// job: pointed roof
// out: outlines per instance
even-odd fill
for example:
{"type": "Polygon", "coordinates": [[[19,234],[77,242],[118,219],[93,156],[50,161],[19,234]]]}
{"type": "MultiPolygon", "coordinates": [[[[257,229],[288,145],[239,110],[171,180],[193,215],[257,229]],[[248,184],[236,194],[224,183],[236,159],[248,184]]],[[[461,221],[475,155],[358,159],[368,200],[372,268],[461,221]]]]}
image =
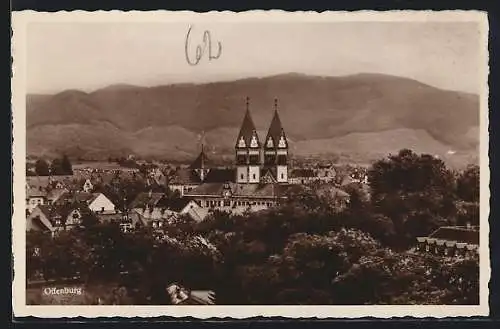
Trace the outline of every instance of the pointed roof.
{"type": "Polygon", "coordinates": [[[279,142],[282,136],[285,141],[285,147],[289,147],[287,141],[277,109],[277,100],[275,100],[275,105],[274,115],[265,140],[265,148],[278,148],[279,142]],[[272,142],[269,144],[270,137],[272,142]]]}
{"type": "Polygon", "coordinates": [[[254,147],[260,147],[260,143],[258,137],[255,126],[250,113],[249,108],[249,99],[247,99],[246,107],[247,105],[245,116],[239,133],[236,142],[236,148],[246,148],[250,147],[252,139],[255,138],[257,145],[254,147]],[[244,140],[244,144],[240,144],[240,140],[244,140]]]}
{"type": "Polygon", "coordinates": [[[199,155],[195,160],[190,166],[189,168],[192,169],[203,169],[209,167],[211,163],[206,154],[204,151],[204,148],[202,144],[202,148],[201,151],[199,155]]]}

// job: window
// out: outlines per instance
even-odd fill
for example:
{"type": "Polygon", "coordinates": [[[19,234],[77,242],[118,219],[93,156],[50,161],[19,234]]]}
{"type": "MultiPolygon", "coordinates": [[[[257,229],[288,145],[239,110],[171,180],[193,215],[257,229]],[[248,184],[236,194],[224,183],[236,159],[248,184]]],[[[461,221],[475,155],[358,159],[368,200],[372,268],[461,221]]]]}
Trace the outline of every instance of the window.
{"type": "Polygon", "coordinates": [[[247,161],[246,156],[246,155],[239,154],[238,156],[237,154],[237,164],[246,164],[247,161]]]}
{"type": "Polygon", "coordinates": [[[278,155],[278,160],[277,158],[278,165],[286,165],[287,163],[287,159],[286,155],[278,155]]]}
{"type": "Polygon", "coordinates": [[[267,165],[274,164],[276,163],[276,159],[275,155],[272,155],[268,154],[266,155],[265,156],[265,162],[267,165]]]}
{"type": "Polygon", "coordinates": [[[224,200],[224,206],[228,207],[229,205],[230,207],[230,201],[228,200],[224,200]]]}
{"type": "Polygon", "coordinates": [[[240,179],[243,180],[244,179],[244,175],[243,172],[240,176],[240,179]]]}
{"type": "Polygon", "coordinates": [[[250,156],[249,160],[250,164],[259,164],[259,156],[257,155],[250,155],[250,156]]]}
{"type": "Polygon", "coordinates": [[[256,179],[256,175],[254,173],[252,177],[254,178],[252,179],[256,179]]]}
{"type": "Polygon", "coordinates": [[[284,179],[284,175],[285,174],[281,173],[281,179],[284,179]]]}

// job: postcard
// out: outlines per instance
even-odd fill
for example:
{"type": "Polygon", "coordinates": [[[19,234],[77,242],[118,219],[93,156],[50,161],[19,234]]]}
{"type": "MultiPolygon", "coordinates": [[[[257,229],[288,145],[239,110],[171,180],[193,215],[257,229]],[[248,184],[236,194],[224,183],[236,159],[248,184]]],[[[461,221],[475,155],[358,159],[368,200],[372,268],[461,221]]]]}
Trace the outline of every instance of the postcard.
{"type": "Polygon", "coordinates": [[[489,248],[488,70],[488,22],[486,13],[474,11],[290,12],[274,10],[241,12],[135,11],[14,12],[12,19],[13,207],[13,310],[16,317],[152,317],[239,318],[280,316],[290,318],[429,317],[488,316],[489,248]]]}

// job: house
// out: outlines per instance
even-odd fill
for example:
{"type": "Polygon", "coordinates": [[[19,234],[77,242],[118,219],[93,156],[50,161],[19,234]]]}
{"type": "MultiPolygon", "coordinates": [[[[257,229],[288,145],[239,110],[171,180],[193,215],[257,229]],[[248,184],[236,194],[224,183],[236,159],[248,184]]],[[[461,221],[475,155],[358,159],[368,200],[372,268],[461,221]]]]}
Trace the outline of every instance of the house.
{"type": "Polygon", "coordinates": [[[189,290],[176,283],[174,283],[169,285],[166,289],[166,293],[170,296],[171,301],[173,305],[215,305],[215,294],[213,291],[205,290],[189,290]]]}
{"type": "Polygon", "coordinates": [[[52,189],[48,192],[46,198],[47,200],[47,204],[51,205],[52,204],[57,203],[58,200],[64,195],[69,192],[68,189],[64,188],[56,188],[52,189]]]}
{"type": "Polygon", "coordinates": [[[140,216],[140,222],[153,228],[162,228],[163,226],[173,222],[181,215],[189,215],[193,220],[200,221],[204,219],[206,215],[203,211],[200,211],[199,206],[195,201],[185,198],[171,199],[167,198],[165,194],[161,193],[148,193],[140,193],[132,203],[130,207],[132,209],[131,213],[140,216]]]}
{"type": "Polygon", "coordinates": [[[40,205],[35,207],[27,217],[26,226],[26,231],[32,231],[53,232],[54,228],[51,221],[52,216],[52,212],[50,206],[40,205]]]}
{"type": "Polygon", "coordinates": [[[140,216],[133,212],[126,212],[122,213],[116,212],[118,213],[100,213],[96,214],[98,219],[102,223],[117,223],[120,227],[124,233],[132,232],[133,230],[146,225],[147,223],[143,222],[140,216]]]}
{"type": "Polygon", "coordinates": [[[316,171],[316,176],[318,181],[329,183],[329,182],[333,182],[335,179],[337,174],[335,169],[332,164],[318,164],[316,171]]]}
{"type": "Polygon", "coordinates": [[[86,179],[83,185],[82,190],[83,191],[87,193],[90,193],[93,189],[94,187],[90,179],[86,179]]]}
{"type": "Polygon", "coordinates": [[[39,187],[29,187],[27,191],[26,192],[26,210],[29,212],[33,211],[33,209],[40,205],[45,205],[47,202],[47,193],[45,188],[39,187]]]}
{"type": "Polygon", "coordinates": [[[59,176],[30,176],[26,177],[26,183],[29,188],[41,188],[47,190],[57,188],[55,189],[69,188],[75,179],[75,177],[71,175],[61,175],[59,176]]]}
{"type": "Polygon", "coordinates": [[[323,164],[319,163],[313,168],[295,168],[291,170],[290,174],[290,178],[289,182],[292,184],[302,184],[302,185],[311,183],[316,182],[329,183],[334,181],[337,174],[335,168],[330,164],[323,164]]]}
{"type": "Polygon", "coordinates": [[[447,226],[445,227],[441,227],[436,230],[427,237],[417,237],[417,244],[415,248],[415,251],[423,253],[428,253],[448,257],[469,257],[479,253],[479,228],[470,226],[447,226]]]}
{"type": "Polygon", "coordinates": [[[26,230],[28,231],[32,230],[56,233],[59,231],[68,230],[81,225],[83,217],[91,211],[88,208],[85,204],[80,204],[76,203],[74,204],[61,206],[51,205],[41,205],[37,207],[28,215],[27,219],[26,230]]]}
{"type": "Polygon", "coordinates": [[[93,197],[88,200],[88,206],[91,211],[95,213],[103,213],[112,214],[117,213],[117,210],[113,202],[106,197],[103,193],[93,193],[92,196],[93,197]]]}
{"type": "Polygon", "coordinates": [[[183,198],[181,199],[171,200],[165,199],[161,204],[157,204],[153,206],[146,205],[144,208],[134,208],[133,213],[137,214],[140,218],[142,223],[153,228],[161,228],[176,221],[179,216],[186,215],[199,222],[203,220],[206,216],[206,212],[200,209],[199,205],[192,200],[183,198]]]}
{"type": "Polygon", "coordinates": [[[149,185],[166,186],[167,184],[167,180],[165,174],[158,168],[154,168],[149,171],[147,179],[147,184],[149,185]]]}
{"type": "Polygon", "coordinates": [[[76,202],[85,203],[92,212],[97,213],[102,213],[113,214],[118,212],[113,202],[102,193],[73,192],[66,192],[60,197],[58,199],[54,204],[59,205],[75,203],[76,202]]]}
{"type": "Polygon", "coordinates": [[[296,168],[291,170],[290,175],[290,183],[293,184],[302,184],[302,185],[311,183],[315,181],[317,177],[317,175],[313,169],[311,168],[296,168]]]}

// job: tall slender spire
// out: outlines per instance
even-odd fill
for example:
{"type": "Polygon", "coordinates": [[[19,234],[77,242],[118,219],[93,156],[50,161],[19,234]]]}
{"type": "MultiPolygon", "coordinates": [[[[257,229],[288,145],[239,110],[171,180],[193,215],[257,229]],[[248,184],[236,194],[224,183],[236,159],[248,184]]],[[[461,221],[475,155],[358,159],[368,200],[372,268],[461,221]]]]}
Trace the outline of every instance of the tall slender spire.
{"type": "Polygon", "coordinates": [[[276,98],[274,101],[274,114],[268,132],[266,136],[265,144],[265,148],[272,149],[277,148],[281,140],[285,140],[285,148],[287,145],[286,137],[278,112],[278,101],[276,98]]]}
{"type": "Polygon", "coordinates": [[[251,116],[249,106],[249,99],[247,96],[246,101],[246,112],[236,142],[236,148],[246,148],[251,147],[252,143],[252,139],[256,145],[255,147],[260,147],[260,144],[254,123],[251,116]]]}

